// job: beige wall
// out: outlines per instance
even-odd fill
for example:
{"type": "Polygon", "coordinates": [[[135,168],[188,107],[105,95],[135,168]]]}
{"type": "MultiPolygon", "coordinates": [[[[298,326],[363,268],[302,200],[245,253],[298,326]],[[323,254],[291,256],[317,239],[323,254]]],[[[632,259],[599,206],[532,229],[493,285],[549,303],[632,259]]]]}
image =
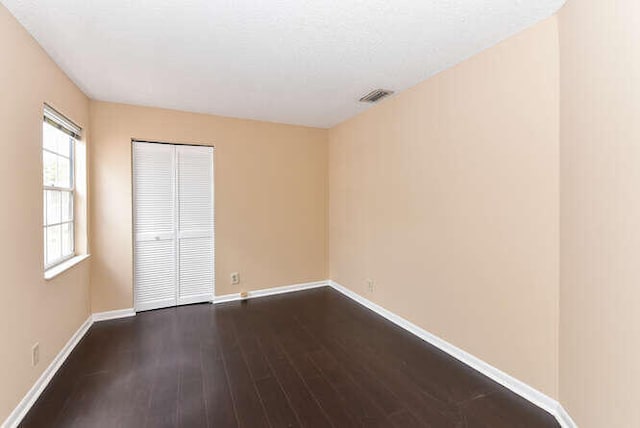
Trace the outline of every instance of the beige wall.
{"type": "Polygon", "coordinates": [[[89,313],[132,307],[131,138],[216,145],[217,295],[317,280],[329,277],[561,401],[581,427],[623,427],[640,425],[635,386],[640,383],[639,310],[640,199],[637,184],[640,180],[640,55],[636,38],[640,3],[633,1],[570,0],[560,14],[328,131],[141,107],[89,101],[0,4],[0,133],[3,152],[0,180],[7,207],[0,210],[2,279],[0,309],[0,421],[5,419],[89,313]],[[42,280],[41,123],[43,102],[47,102],[90,131],[92,258],[51,281],[42,280]],[[41,363],[31,368],[31,345],[40,342],[41,363]],[[240,271],[241,286],[230,286],[229,274],[240,271]],[[373,278],[376,291],[368,293],[365,282],[373,278]]]}
{"type": "Polygon", "coordinates": [[[0,182],[3,205],[0,211],[0,258],[2,277],[0,284],[0,422],[5,419],[72,335],[87,318],[89,311],[89,261],[85,261],[50,281],[43,280],[43,242],[42,169],[41,160],[43,103],[47,102],[87,129],[89,101],[77,87],[70,81],[4,7],[0,6],[0,134],[1,157],[0,182]],[[40,343],[41,362],[35,367],[31,367],[31,347],[36,341],[40,343]]]}
{"type": "Polygon", "coordinates": [[[330,130],[330,277],[334,280],[552,396],[558,397],[558,286],[559,264],[558,125],[558,47],[556,18],[552,18],[528,30],[330,130]],[[375,293],[367,293],[365,279],[375,280],[375,293]]]}
{"type": "Polygon", "coordinates": [[[215,145],[216,251],[216,295],[327,279],[326,245],[327,185],[327,130],[220,117],[167,110],[98,102],[91,102],[92,143],[92,245],[94,252],[92,263],[92,311],[97,312],[132,307],[132,242],[131,137],[152,141],[184,142],[215,145]],[[231,272],[240,272],[241,285],[230,286],[231,272]]]}
{"type": "Polygon", "coordinates": [[[639,33],[640,1],[569,0],[559,15],[561,70],[561,318],[560,399],[580,427],[640,427],[640,363],[640,40],[639,33]]]}

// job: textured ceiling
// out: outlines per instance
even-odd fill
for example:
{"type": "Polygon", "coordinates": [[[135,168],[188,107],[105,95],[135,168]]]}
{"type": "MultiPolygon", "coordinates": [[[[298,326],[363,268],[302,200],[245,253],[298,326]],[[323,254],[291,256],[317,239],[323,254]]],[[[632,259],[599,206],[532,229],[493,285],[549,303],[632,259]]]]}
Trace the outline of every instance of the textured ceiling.
{"type": "Polygon", "coordinates": [[[556,12],[565,0],[107,0],[0,0],[7,7],[82,90],[94,99],[328,128],[368,108],[357,100],[372,89],[383,88],[401,91],[451,66],[556,12]]]}

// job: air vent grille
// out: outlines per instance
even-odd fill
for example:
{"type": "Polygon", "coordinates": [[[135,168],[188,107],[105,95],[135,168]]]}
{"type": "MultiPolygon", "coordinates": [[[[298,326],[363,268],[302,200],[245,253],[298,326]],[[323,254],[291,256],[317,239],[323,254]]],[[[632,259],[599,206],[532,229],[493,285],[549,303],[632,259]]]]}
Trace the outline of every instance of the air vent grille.
{"type": "Polygon", "coordinates": [[[370,92],[364,96],[359,100],[360,102],[375,103],[393,94],[394,92],[390,90],[381,89],[377,89],[370,92]]]}

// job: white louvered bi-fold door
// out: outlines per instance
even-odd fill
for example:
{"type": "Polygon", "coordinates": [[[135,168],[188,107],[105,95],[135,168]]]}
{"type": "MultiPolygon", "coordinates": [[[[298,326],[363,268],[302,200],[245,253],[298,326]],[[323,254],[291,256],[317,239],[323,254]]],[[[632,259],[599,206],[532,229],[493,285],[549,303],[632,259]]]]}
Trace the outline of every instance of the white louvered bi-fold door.
{"type": "Polygon", "coordinates": [[[176,255],[175,156],[174,146],[134,142],[133,148],[134,232],[134,289],[135,309],[139,311],[177,305],[176,289],[176,274],[177,270],[176,255]]]}
{"type": "Polygon", "coordinates": [[[136,312],[183,304],[212,301],[214,291],[213,149],[209,147],[182,146],[134,141],[133,148],[134,237],[134,295],[136,312]]]}
{"type": "Polygon", "coordinates": [[[176,146],[178,187],[178,246],[178,304],[187,304],[212,300],[214,285],[214,234],[213,163],[213,151],[212,147],[176,146]]]}

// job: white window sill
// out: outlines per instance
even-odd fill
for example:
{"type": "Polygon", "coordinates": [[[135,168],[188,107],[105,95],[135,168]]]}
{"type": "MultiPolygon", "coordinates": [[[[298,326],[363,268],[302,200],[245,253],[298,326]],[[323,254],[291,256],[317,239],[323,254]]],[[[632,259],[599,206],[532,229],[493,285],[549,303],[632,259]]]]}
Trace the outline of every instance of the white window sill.
{"type": "Polygon", "coordinates": [[[49,269],[44,272],[44,280],[50,280],[54,278],[90,257],[90,255],[88,254],[76,256],[49,269]]]}

